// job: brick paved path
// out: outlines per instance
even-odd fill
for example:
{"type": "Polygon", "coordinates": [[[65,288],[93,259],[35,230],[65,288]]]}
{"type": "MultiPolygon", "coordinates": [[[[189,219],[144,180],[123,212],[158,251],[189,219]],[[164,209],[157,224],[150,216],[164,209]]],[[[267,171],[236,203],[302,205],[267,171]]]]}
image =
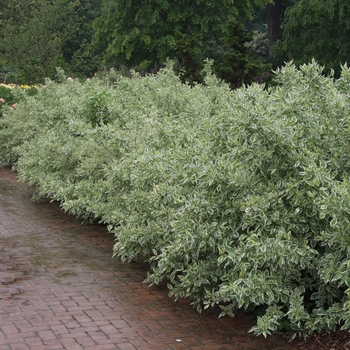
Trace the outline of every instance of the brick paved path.
{"type": "Polygon", "coordinates": [[[60,211],[57,204],[51,204],[47,201],[31,202],[31,190],[16,180],[16,173],[0,167],[0,350],[17,350],[28,349],[43,350],[66,349],[70,350],[81,349],[103,350],[114,349],[260,349],[290,350],[294,349],[277,336],[266,339],[246,333],[253,323],[247,316],[238,315],[234,318],[218,319],[216,309],[199,314],[184,300],[176,303],[168,297],[165,287],[149,287],[143,283],[147,273],[147,266],[135,263],[125,264],[117,259],[111,259],[113,236],[101,225],[81,225],[80,221],[60,211]]]}

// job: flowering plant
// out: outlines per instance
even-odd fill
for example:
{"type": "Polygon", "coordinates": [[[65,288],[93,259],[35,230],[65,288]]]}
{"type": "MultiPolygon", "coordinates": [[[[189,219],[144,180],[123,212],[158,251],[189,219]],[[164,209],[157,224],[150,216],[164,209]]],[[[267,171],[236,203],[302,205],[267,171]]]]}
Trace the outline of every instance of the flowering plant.
{"type": "Polygon", "coordinates": [[[4,105],[10,106],[11,111],[12,110],[16,109],[18,103],[24,95],[31,96],[37,94],[39,87],[38,85],[28,86],[30,85],[20,85],[16,87],[16,85],[14,84],[5,84],[1,83],[0,86],[0,110],[4,105]]]}

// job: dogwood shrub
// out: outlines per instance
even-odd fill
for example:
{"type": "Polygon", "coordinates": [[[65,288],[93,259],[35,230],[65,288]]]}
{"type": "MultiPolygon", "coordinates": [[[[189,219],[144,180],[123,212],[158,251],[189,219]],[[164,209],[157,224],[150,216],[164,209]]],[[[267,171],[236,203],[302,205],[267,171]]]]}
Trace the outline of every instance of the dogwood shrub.
{"type": "Polygon", "coordinates": [[[35,186],[37,198],[47,196],[60,201],[63,208],[86,220],[97,220],[106,224],[116,237],[115,254],[125,260],[147,255],[151,268],[147,281],[154,284],[166,279],[171,296],[189,298],[198,310],[219,304],[223,315],[233,315],[236,309],[256,310],[259,316],[252,332],[266,335],[284,326],[304,335],[314,331],[333,330],[340,324],[344,329],[350,329],[350,234],[349,90],[350,72],[346,66],[339,80],[323,76],[321,67],[313,62],[298,69],[291,63],[276,72],[275,85],[267,89],[258,84],[232,91],[207,71],[206,84],[190,87],[181,83],[170,67],[153,76],[113,77],[113,81],[93,79],[89,82],[68,81],[58,84],[50,82],[33,97],[28,97],[13,111],[0,119],[0,161],[6,164],[14,164],[22,180],[35,186]]]}

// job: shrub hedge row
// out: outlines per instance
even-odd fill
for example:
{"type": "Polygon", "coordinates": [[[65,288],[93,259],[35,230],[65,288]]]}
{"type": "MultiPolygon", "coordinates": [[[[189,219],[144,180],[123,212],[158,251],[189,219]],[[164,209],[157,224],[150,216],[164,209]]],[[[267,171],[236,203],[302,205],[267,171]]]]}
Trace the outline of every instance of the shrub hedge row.
{"type": "Polygon", "coordinates": [[[94,79],[90,82],[69,81],[60,83],[49,82],[34,96],[27,96],[14,111],[5,111],[0,121],[0,161],[17,169],[22,180],[36,187],[36,198],[47,197],[60,201],[64,209],[86,220],[96,220],[106,224],[116,237],[114,253],[125,260],[147,255],[152,269],[146,281],[154,284],[166,279],[171,296],[190,298],[198,311],[219,303],[223,315],[232,315],[237,308],[257,311],[257,322],[251,331],[265,335],[284,327],[305,335],[316,330],[334,330],[338,325],[350,329],[350,178],[350,97],[350,70],[344,66],[341,79],[322,76],[322,68],[313,62],[298,68],[289,64],[277,71],[274,86],[267,89],[258,84],[232,91],[213,76],[207,65],[205,85],[188,86],[181,83],[170,67],[153,76],[141,77],[134,73],[132,78],[115,74],[107,79],[94,79]]]}

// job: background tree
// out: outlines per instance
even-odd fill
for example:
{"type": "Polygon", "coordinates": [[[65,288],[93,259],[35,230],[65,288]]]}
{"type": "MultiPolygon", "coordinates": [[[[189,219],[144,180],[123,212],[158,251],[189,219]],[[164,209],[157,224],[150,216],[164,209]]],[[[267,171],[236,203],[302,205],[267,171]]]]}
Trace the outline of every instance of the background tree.
{"type": "Polygon", "coordinates": [[[267,57],[269,61],[273,61],[273,52],[272,48],[274,43],[279,39],[281,39],[282,34],[282,30],[281,25],[283,21],[285,10],[289,7],[295,4],[299,0],[275,0],[268,4],[265,8],[257,7],[255,10],[254,16],[252,20],[240,19],[244,24],[248,31],[254,31],[256,38],[253,39],[259,41],[264,41],[264,49],[259,51],[264,53],[263,55],[267,57]]]}
{"type": "Polygon", "coordinates": [[[272,54],[272,47],[275,41],[281,37],[281,26],[282,4],[282,0],[275,0],[273,4],[268,4],[266,8],[266,12],[268,32],[268,57],[271,58],[272,54]]]}
{"type": "Polygon", "coordinates": [[[301,0],[287,9],[283,29],[283,35],[282,40],[278,41],[274,47],[274,51],[281,64],[285,61],[293,60],[298,65],[309,62],[314,58],[321,64],[325,66],[327,73],[331,68],[335,70],[337,76],[340,72],[340,65],[349,61],[350,55],[350,3],[338,0],[301,0]]]}
{"type": "Polygon", "coordinates": [[[30,83],[43,82],[44,78],[54,76],[56,67],[64,64],[62,53],[62,48],[65,42],[72,38],[76,30],[75,16],[75,11],[79,3],[77,1],[63,0],[48,1],[44,0],[35,0],[30,2],[23,0],[6,0],[1,2],[2,7],[0,15],[0,31],[3,38],[0,43],[0,56],[2,61],[14,72],[15,80],[17,83],[17,74],[23,82],[30,83]]]}
{"type": "MultiPolygon", "coordinates": [[[[53,78],[56,73],[56,67],[60,66],[71,76],[91,76],[100,68],[125,66],[129,68],[146,69],[160,66],[169,58],[174,59],[183,81],[201,81],[201,71],[204,60],[208,58],[222,62],[224,55],[227,63],[228,56],[233,54],[235,42],[229,43],[230,37],[246,44],[250,42],[242,31],[235,33],[227,31],[227,24],[238,17],[249,30],[266,27],[265,16],[260,16],[257,23],[250,23],[257,12],[263,15],[263,9],[273,0],[194,0],[190,2],[184,0],[172,1],[162,0],[142,1],[130,0],[60,0],[54,1],[36,0],[29,2],[22,0],[0,0],[0,32],[4,39],[0,44],[0,61],[3,66],[3,71],[19,73],[23,82],[41,82],[46,77],[53,78]],[[239,34],[244,36],[238,39],[239,34]]],[[[242,47],[242,51],[236,52],[235,56],[244,54],[250,56],[249,50],[242,47]]],[[[230,70],[244,71],[240,68],[231,65],[230,70]]],[[[280,0],[283,6],[292,0],[280,0]]]]}
{"type": "Polygon", "coordinates": [[[27,42],[21,43],[22,29],[26,21],[26,15],[27,17],[30,10],[28,3],[23,3],[16,1],[1,1],[0,24],[0,28],[2,36],[2,40],[0,42],[0,52],[2,64],[2,71],[5,81],[7,73],[13,73],[15,82],[17,85],[17,73],[19,61],[21,59],[22,53],[25,50],[23,45],[27,46],[27,42]]]}
{"type": "MultiPolygon", "coordinates": [[[[163,64],[168,57],[178,59],[180,63],[184,61],[184,55],[188,55],[185,62],[189,62],[188,51],[184,50],[191,41],[192,53],[200,54],[204,59],[208,57],[209,49],[218,39],[224,35],[228,21],[240,14],[246,16],[252,15],[254,11],[254,6],[265,6],[270,0],[255,0],[251,1],[239,0],[210,0],[194,1],[180,0],[176,1],[158,0],[151,1],[119,0],[102,0],[102,15],[94,22],[95,34],[95,39],[104,49],[104,64],[108,66],[115,66],[124,65],[136,67],[149,67],[155,64],[163,64]]],[[[198,58],[192,57],[191,61],[196,62],[198,58]]]]}
{"type": "Polygon", "coordinates": [[[196,82],[202,82],[203,78],[202,74],[203,62],[200,58],[201,53],[198,45],[199,35],[195,36],[188,33],[183,33],[176,31],[174,38],[174,48],[177,54],[178,58],[178,72],[183,82],[193,83],[196,82]]]}
{"type": "Polygon", "coordinates": [[[215,62],[215,71],[219,77],[223,79],[230,84],[231,88],[237,88],[242,86],[242,84],[249,84],[254,81],[265,80],[264,75],[271,70],[271,66],[253,56],[247,44],[253,39],[253,32],[248,33],[243,24],[237,21],[229,21],[227,28],[227,35],[222,39],[225,52],[221,58],[215,62]]]}
{"type": "Polygon", "coordinates": [[[65,42],[62,49],[63,57],[65,63],[64,68],[67,74],[72,75],[78,75],[89,76],[93,74],[99,66],[100,64],[101,57],[94,45],[92,39],[94,32],[92,24],[95,18],[99,17],[101,14],[101,6],[102,0],[80,0],[74,14],[75,31],[71,38],[65,42]]]}

